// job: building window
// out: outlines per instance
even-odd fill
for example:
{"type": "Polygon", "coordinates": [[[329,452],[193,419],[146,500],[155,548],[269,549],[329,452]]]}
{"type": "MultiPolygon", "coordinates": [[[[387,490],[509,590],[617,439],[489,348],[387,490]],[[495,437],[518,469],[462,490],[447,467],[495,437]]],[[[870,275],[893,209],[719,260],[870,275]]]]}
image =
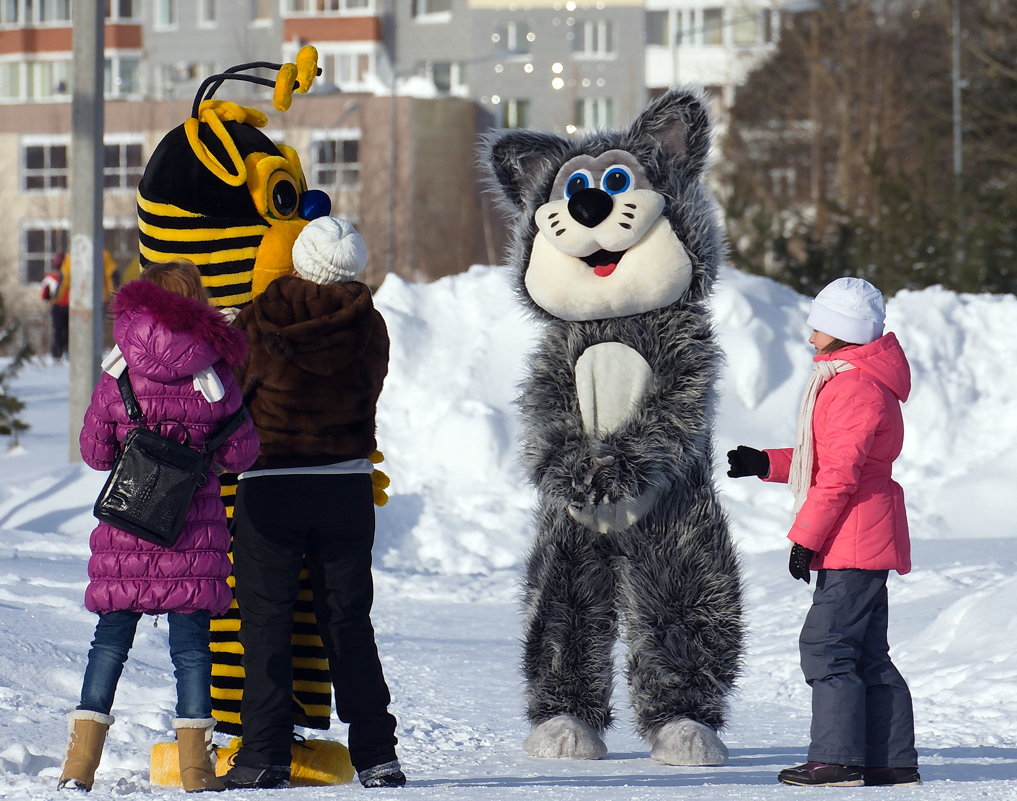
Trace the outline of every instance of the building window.
{"type": "Polygon", "coordinates": [[[67,188],[69,181],[69,148],[66,140],[57,142],[28,142],[21,147],[21,186],[24,191],[42,191],[67,188]]]}
{"type": "Polygon", "coordinates": [[[71,7],[70,0],[40,0],[34,4],[34,9],[38,18],[37,21],[41,24],[65,24],[71,22],[71,7]]]}
{"type": "Polygon", "coordinates": [[[0,24],[33,25],[66,25],[71,22],[71,5],[70,0],[25,0],[0,0],[0,24]]]}
{"type": "Polygon", "coordinates": [[[319,58],[318,63],[322,70],[322,74],[319,80],[323,83],[328,81],[346,92],[352,89],[367,89],[367,82],[374,69],[374,55],[372,50],[367,51],[352,49],[328,51],[323,45],[319,45],[319,58]]]}
{"type": "Polygon", "coordinates": [[[22,274],[24,282],[35,283],[40,282],[50,266],[53,255],[61,251],[67,252],[69,239],[67,223],[38,222],[26,224],[22,230],[22,274]]]}
{"type": "Polygon", "coordinates": [[[742,14],[733,18],[730,23],[732,31],[732,41],[735,46],[749,46],[757,44],[760,40],[759,30],[761,21],[759,15],[753,14],[742,14]]]}
{"type": "Polygon", "coordinates": [[[374,9],[373,4],[375,0],[285,0],[284,13],[288,16],[309,16],[356,14],[373,13],[374,9]]]}
{"type": "Polygon", "coordinates": [[[0,63],[0,100],[9,101],[17,101],[21,100],[23,95],[21,86],[22,74],[22,64],[18,62],[8,62],[6,63],[0,63]]]}
{"type": "Polygon", "coordinates": [[[254,24],[265,25],[269,23],[272,18],[273,0],[250,0],[250,18],[254,24]]]}
{"type": "Polygon", "coordinates": [[[529,128],[531,116],[531,101],[528,99],[510,99],[505,101],[504,106],[504,111],[503,126],[506,128],[529,128]]]}
{"type": "Polygon", "coordinates": [[[140,63],[138,58],[132,57],[114,56],[105,60],[104,79],[104,89],[106,97],[113,98],[120,98],[138,95],[140,91],[139,76],[140,63]]]}
{"type": "Polygon", "coordinates": [[[584,130],[590,130],[613,127],[613,103],[612,98],[600,97],[598,98],[581,98],[576,100],[575,107],[576,128],[584,130]]]}
{"type": "Polygon", "coordinates": [[[14,102],[49,100],[67,100],[70,93],[70,62],[62,60],[48,60],[44,61],[12,62],[0,63],[0,100],[14,102]]]}
{"type": "Polygon", "coordinates": [[[339,131],[315,135],[311,138],[311,185],[324,191],[333,188],[354,188],[360,185],[359,143],[361,134],[359,129],[344,129],[339,131]]]}
{"type": "Polygon", "coordinates": [[[155,0],[154,11],[154,27],[157,29],[172,29],[177,27],[178,21],[178,17],[177,0],[155,0]]]}
{"type": "Polygon", "coordinates": [[[602,57],[614,54],[614,27],[612,22],[607,20],[587,20],[576,25],[573,40],[573,51],[578,55],[596,57],[602,57]]]}
{"type": "Polygon", "coordinates": [[[430,62],[428,66],[428,74],[438,91],[446,93],[450,93],[455,89],[462,86],[462,78],[460,65],[456,62],[430,62]]]}
{"type": "Polygon", "coordinates": [[[496,29],[491,38],[493,43],[502,50],[510,54],[526,54],[530,52],[531,44],[536,40],[536,35],[528,23],[523,21],[509,21],[496,29]]]}
{"type": "Polygon", "coordinates": [[[22,23],[21,8],[19,0],[0,0],[0,24],[5,25],[14,25],[22,23]]]}
{"type": "Polygon", "coordinates": [[[218,18],[217,0],[198,0],[198,23],[199,27],[214,27],[218,18]]]}
{"type": "Polygon", "coordinates": [[[112,21],[136,21],[140,16],[140,0],[106,0],[106,19],[112,21]]]}
{"type": "Polygon", "coordinates": [[[418,17],[432,14],[447,13],[451,13],[452,9],[452,0],[412,0],[411,13],[412,17],[418,17]]]}
{"type": "MultiPolygon", "coordinates": [[[[69,184],[69,145],[67,141],[29,141],[22,146],[22,177],[21,184],[24,191],[66,190],[69,184]]],[[[106,140],[104,148],[104,187],[111,189],[135,189],[143,174],[144,166],[142,151],[142,140],[140,136],[112,137],[106,140]]]]}
{"type": "Polygon", "coordinates": [[[140,182],[144,169],[141,138],[137,137],[119,141],[106,139],[104,150],[104,187],[110,189],[135,190],[140,182]]]}
{"type": "Polygon", "coordinates": [[[645,16],[646,34],[646,45],[665,46],[670,45],[670,23],[669,12],[665,10],[663,11],[647,11],[645,16]]]}
{"type": "Polygon", "coordinates": [[[359,129],[349,128],[312,133],[310,145],[311,161],[309,176],[312,187],[329,193],[333,201],[333,212],[354,222],[359,219],[359,202],[361,191],[359,150],[361,133],[359,129]]]}
{"type": "Polygon", "coordinates": [[[703,20],[702,33],[704,45],[719,45],[723,44],[723,10],[720,8],[707,8],[703,10],[703,20]]]}

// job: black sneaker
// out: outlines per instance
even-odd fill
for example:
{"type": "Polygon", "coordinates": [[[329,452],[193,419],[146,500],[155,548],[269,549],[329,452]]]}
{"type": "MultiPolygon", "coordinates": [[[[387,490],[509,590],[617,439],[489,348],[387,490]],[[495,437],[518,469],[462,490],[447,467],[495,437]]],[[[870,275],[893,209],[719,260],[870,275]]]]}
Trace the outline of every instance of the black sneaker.
{"type": "Polygon", "coordinates": [[[406,784],[406,778],[397,759],[357,772],[361,784],[366,788],[388,788],[401,787],[406,784]]]}
{"type": "Polygon", "coordinates": [[[858,766],[848,766],[817,762],[809,762],[799,766],[782,770],[778,775],[778,781],[785,784],[799,786],[835,786],[850,787],[863,785],[863,775],[862,768],[858,766]]]}
{"type": "Polygon", "coordinates": [[[264,766],[254,767],[234,764],[221,778],[226,789],[265,789],[290,787],[290,766],[264,766]]]}
{"type": "Polygon", "coordinates": [[[885,767],[881,768],[865,768],[864,773],[865,786],[914,785],[921,785],[921,778],[917,767],[885,767]]]}

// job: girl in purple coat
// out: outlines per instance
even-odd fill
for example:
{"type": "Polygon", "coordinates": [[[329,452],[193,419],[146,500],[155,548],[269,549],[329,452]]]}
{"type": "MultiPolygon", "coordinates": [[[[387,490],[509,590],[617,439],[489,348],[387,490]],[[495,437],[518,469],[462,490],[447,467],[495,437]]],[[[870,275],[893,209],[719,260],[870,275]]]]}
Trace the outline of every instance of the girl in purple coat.
{"type": "MultiPolygon", "coordinates": [[[[204,485],[196,490],[181,534],[172,547],[160,547],[100,521],[92,533],[85,606],[99,616],[84,675],[80,703],[71,716],[70,746],[58,786],[90,790],[109,726],[116,687],[142,614],[167,614],[170,652],[177,688],[176,729],[183,786],[186,791],[222,790],[210,761],[211,732],[215,722],[211,716],[209,616],[223,614],[231,604],[229,547],[230,539],[216,471],[241,472],[257,458],[259,443],[253,424],[248,418],[215,453],[204,485]]],[[[111,470],[119,445],[133,427],[115,379],[125,368],[147,421],[175,421],[162,432],[184,441],[184,429],[196,448],[243,404],[232,370],[246,357],[246,338],[210,305],[196,267],[187,261],[149,265],[142,277],[123,286],[112,300],[114,350],[103,362],[104,371],[86,411],[80,437],[81,458],[94,470],[111,470]]]]}
{"type": "Polygon", "coordinates": [[[812,303],[808,323],[814,329],[809,341],[816,349],[815,370],[802,401],[795,447],[760,451],[743,445],[728,453],[731,477],[755,475],[767,481],[789,483],[795,495],[795,518],[787,538],[792,542],[788,567],[793,577],[809,582],[811,569],[817,571],[817,587],[800,638],[801,666],[812,693],[812,737],[806,764],[780,771],[779,782],[802,786],[920,785],[915,746],[912,701],[907,684],[889,657],[887,637],[888,613],[886,585],[889,569],[904,574],[911,570],[910,545],[903,490],[892,477],[892,464],[901,451],[904,431],[901,406],[911,391],[909,364],[894,334],[884,332],[885,306],[879,290],[860,278],[842,277],[824,288],[812,303]]]}

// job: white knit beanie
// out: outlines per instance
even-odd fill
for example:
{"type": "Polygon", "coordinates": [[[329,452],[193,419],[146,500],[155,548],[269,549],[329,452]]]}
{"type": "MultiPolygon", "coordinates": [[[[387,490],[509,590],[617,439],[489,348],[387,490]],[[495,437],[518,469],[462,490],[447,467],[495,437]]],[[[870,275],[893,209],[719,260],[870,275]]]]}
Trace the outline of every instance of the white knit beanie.
{"type": "Polygon", "coordinates": [[[812,303],[807,322],[811,328],[848,343],[860,345],[870,343],[883,335],[885,315],[885,305],[880,291],[864,279],[852,277],[842,277],[832,282],[820,291],[812,303]]]}
{"type": "Polygon", "coordinates": [[[294,273],[317,284],[331,284],[356,280],[366,267],[368,256],[365,241],[348,220],[335,217],[322,217],[313,220],[306,225],[295,241],[292,250],[294,273]]]}

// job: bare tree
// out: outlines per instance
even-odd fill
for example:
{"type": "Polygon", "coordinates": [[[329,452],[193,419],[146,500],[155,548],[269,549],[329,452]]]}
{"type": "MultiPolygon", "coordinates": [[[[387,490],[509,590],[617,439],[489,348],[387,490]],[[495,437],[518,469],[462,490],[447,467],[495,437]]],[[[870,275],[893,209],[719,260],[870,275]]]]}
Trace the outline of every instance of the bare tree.
{"type": "Polygon", "coordinates": [[[819,10],[787,18],[775,57],[754,73],[737,95],[721,165],[724,199],[735,258],[740,267],[772,275],[805,291],[815,291],[832,278],[848,273],[869,277],[886,291],[937,283],[968,291],[1014,291],[1017,275],[1001,264],[1014,247],[1015,136],[1017,72],[1012,61],[1017,31],[1012,4],[985,0],[964,2],[961,74],[964,82],[963,174],[954,175],[953,164],[950,0],[901,3],[890,0],[827,0],[819,10]]]}

